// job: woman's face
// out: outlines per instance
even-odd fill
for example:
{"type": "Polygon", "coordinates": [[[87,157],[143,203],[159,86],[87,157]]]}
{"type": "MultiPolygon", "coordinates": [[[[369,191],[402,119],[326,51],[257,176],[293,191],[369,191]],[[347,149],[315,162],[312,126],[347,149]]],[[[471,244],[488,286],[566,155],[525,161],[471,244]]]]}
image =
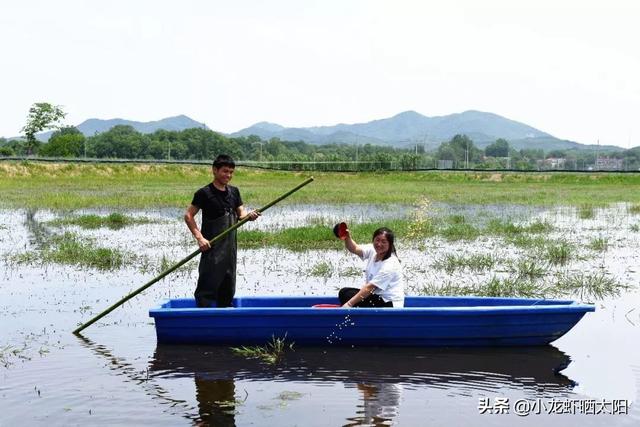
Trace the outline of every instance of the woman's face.
{"type": "Polygon", "coordinates": [[[386,235],[384,234],[380,234],[373,239],[373,244],[377,255],[382,256],[383,256],[388,252],[389,248],[389,242],[386,235]]]}

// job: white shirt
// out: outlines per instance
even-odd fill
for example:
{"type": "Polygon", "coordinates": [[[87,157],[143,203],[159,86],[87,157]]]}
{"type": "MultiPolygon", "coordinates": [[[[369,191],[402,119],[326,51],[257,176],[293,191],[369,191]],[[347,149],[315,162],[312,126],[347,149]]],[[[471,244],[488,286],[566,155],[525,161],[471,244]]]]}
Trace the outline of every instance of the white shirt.
{"type": "Polygon", "coordinates": [[[394,307],[404,307],[404,293],[402,271],[400,263],[397,257],[392,254],[387,260],[379,261],[375,261],[376,253],[373,244],[361,245],[361,248],[363,253],[361,258],[365,261],[365,278],[366,282],[375,285],[374,294],[378,295],[386,302],[392,301],[394,307]]]}

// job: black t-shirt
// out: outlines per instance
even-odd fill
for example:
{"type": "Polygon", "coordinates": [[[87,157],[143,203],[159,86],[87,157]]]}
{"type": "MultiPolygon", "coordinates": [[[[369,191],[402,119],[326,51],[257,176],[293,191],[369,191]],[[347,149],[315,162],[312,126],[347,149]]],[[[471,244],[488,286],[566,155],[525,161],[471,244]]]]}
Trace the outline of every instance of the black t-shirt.
{"type": "Polygon", "coordinates": [[[238,188],[233,186],[227,185],[225,191],[220,191],[212,183],[201,188],[195,193],[191,204],[201,209],[203,213],[203,218],[210,219],[214,219],[223,216],[226,211],[236,213],[236,208],[243,204],[238,188]]]}

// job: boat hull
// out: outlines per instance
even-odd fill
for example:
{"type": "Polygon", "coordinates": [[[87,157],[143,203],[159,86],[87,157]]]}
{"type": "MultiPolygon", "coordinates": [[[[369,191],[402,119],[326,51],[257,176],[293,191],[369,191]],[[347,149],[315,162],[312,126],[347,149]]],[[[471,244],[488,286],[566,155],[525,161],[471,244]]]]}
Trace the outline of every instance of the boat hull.
{"type": "Polygon", "coordinates": [[[172,299],[149,312],[155,321],[158,343],[200,343],[230,345],[264,344],[274,337],[286,339],[299,345],[386,346],[501,346],[546,345],[568,332],[587,312],[596,310],[593,305],[575,303],[571,301],[506,298],[454,297],[407,297],[404,308],[369,308],[365,309],[313,308],[315,304],[329,304],[337,302],[334,297],[245,297],[234,299],[234,308],[196,308],[193,299],[172,299]]]}

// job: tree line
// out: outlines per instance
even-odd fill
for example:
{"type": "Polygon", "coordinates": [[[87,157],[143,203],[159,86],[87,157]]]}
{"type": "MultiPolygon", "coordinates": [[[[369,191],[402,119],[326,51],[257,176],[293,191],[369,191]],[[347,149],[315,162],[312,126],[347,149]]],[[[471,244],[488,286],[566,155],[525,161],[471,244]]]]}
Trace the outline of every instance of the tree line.
{"type": "Polygon", "coordinates": [[[499,139],[481,150],[467,135],[456,135],[448,141],[443,142],[435,151],[427,151],[420,145],[410,148],[398,148],[368,144],[362,145],[332,144],[321,145],[309,144],[302,141],[283,141],[277,138],[263,140],[257,136],[231,137],[204,128],[193,128],[180,131],[158,130],[149,134],[140,133],[131,126],[119,125],[97,135],[86,137],[75,127],[63,127],[53,132],[47,144],[26,140],[8,140],[0,138],[0,156],[23,156],[32,154],[42,157],[117,159],[208,160],[220,153],[227,153],[238,160],[270,162],[352,162],[384,164],[394,164],[397,169],[441,168],[508,169],[527,170],[545,168],[545,159],[556,158],[565,159],[553,167],[563,169],[585,169],[596,163],[596,156],[606,156],[623,160],[625,169],[637,171],[640,166],[640,147],[628,150],[609,153],[580,150],[557,150],[546,152],[540,149],[513,149],[505,139],[499,139]]]}

